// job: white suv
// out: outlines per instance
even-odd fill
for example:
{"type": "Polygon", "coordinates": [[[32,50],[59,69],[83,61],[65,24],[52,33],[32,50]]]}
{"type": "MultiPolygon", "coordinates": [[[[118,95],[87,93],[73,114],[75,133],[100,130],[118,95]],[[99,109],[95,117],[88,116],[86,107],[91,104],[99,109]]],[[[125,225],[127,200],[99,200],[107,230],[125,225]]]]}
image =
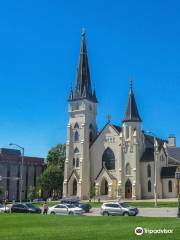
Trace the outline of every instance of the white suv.
{"type": "Polygon", "coordinates": [[[138,209],[134,207],[130,206],[125,202],[120,203],[118,202],[107,202],[109,203],[104,203],[101,207],[100,213],[105,216],[114,215],[132,216],[136,216],[138,213],[138,209]]]}
{"type": "Polygon", "coordinates": [[[84,212],[84,210],[80,208],[75,206],[72,204],[57,204],[57,205],[50,207],[48,211],[48,214],[52,214],[56,215],[54,214],[65,215],[82,215],[84,212]]]}

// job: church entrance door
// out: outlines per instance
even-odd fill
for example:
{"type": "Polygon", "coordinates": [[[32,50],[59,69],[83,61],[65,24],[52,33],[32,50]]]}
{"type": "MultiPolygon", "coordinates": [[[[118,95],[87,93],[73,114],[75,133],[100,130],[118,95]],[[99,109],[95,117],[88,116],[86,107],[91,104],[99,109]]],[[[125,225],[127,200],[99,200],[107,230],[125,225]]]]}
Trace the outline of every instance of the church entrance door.
{"type": "Polygon", "coordinates": [[[125,198],[132,198],[132,185],[130,180],[128,179],[125,185],[125,198]]]}
{"type": "Polygon", "coordinates": [[[108,195],[108,183],[106,179],[103,179],[101,183],[101,192],[100,190],[101,195],[108,195]]]}

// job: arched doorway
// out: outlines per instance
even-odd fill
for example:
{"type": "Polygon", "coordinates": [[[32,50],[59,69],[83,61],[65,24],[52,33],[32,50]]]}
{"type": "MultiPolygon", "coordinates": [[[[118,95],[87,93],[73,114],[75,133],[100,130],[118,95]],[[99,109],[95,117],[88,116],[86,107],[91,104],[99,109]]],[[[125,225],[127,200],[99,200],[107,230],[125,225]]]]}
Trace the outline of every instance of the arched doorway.
{"type": "Polygon", "coordinates": [[[78,180],[74,179],[73,184],[73,194],[71,195],[76,196],[77,194],[77,181],[78,180]]]}
{"type": "Polygon", "coordinates": [[[128,179],[125,185],[125,198],[132,198],[132,185],[130,180],[128,179]]]}
{"type": "Polygon", "coordinates": [[[103,195],[108,195],[108,183],[106,179],[104,177],[101,183],[101,185],[100,194],[103,195]]]}

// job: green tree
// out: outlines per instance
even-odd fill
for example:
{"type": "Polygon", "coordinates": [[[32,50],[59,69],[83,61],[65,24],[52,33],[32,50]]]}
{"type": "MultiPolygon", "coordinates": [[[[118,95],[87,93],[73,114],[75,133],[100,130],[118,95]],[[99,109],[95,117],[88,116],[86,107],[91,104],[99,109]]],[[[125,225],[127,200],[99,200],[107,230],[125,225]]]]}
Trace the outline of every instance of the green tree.
{"type": "Polygon", "coordinates": [[[36,196],[36,191],[35,187],[31,186],[30,186],[28,190],[28,196],[27,196],[29,201],[32,201],[36,196]]]}
{"type": "Polygon", "coordinates": [[[63,171],[58,165],[52,165],[52,164],[48,166],[40,177],[39,180],[39,184],[43,192],[47,192],[49,196],[55,197],[59,197],[62,195],[63,183],[64,176],[63,171]]]}
{"type": "Polygon", "coordinates": [[[42,174],[39,179],[39,186],[43,192],[49,193],[48,194],[48,196],[57,197],[61,197],[62,195],[63,186],[64,174],[64,170],[65,154],[66,148],[65,144],[58,144],[58,145],[54,147],[48,152],[47,161],[47,167],[42,174]]]}
{"type": "Polygon", "coordinates": [[[64,144],[59,144],[57,145],[51,149],[50,150],[48,153],[47,160],[47,164],[50,165],[56,165],[60,166],[64,171],[64,165],[66,150],[66,145],[64,144]]]}

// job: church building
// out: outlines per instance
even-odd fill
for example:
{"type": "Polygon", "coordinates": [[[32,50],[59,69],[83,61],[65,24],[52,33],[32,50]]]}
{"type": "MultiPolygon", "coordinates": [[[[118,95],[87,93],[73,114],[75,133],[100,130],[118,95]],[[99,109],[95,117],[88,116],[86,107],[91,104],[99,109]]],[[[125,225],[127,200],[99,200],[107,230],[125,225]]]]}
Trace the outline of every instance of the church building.
{"type": "Polygon", "coordinates": [[[99,131],[96,123],[97,109],[98,102],[95,89],[92,89],[86,44],[85,33],[82,33],[82,39],[80,53],[80,58],[75,89],[71,89],[68,100],[68,105],[69,121],[67,127],[66,158],[65,162],[63,192],[63,197],[70,197],[75,196],[81,199],[89,199],[94,192],[98,198],[111,199],[147,199],[154,198],[154,193],[159,198],[172,198],[177,196],[177,185],[175,177],[175,172],[180,166],[180,148],[176,147],[176,137],[171,134],[167,140],[161,139],[151,133],[146,133],[142,128],[142,120],[136,102],[131,81],[130,86],[128,100],[124,116],[122,119],[122,124],[118,126],[113,124],[108,120],[105,126],[99,131]]]}

